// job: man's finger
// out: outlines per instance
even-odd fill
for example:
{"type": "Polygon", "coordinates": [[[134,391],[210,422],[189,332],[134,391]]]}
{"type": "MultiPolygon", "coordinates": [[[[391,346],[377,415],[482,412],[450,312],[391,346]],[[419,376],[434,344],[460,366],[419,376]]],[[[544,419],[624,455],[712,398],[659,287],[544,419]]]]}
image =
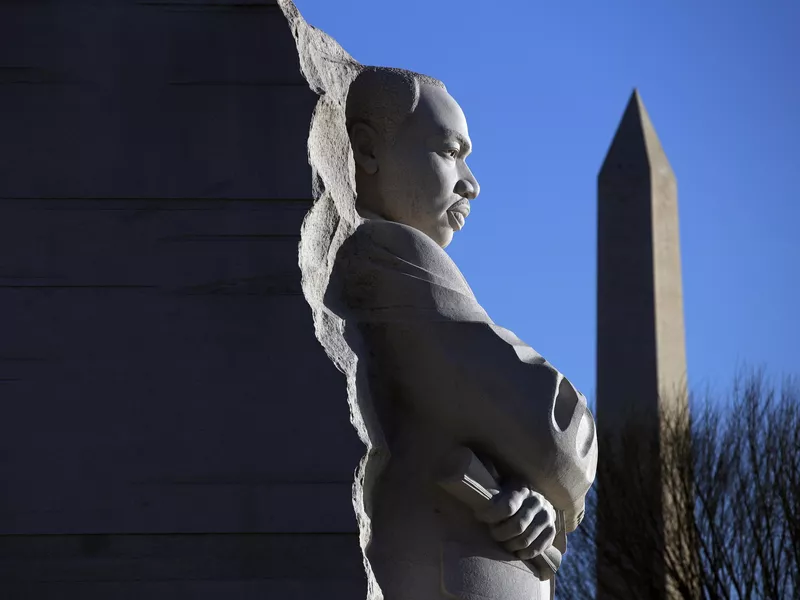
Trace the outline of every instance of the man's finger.
{"type": "Polygon", "coordinates": [[[534,521],[537,520],[542,523],[542,526],[546,525],[548,516],[543,507],[539,499],[534,496],[530,496],[523,501],[521,506],[517,512],[509,518],[490,528],[491,534],[495,540],[502,542],[510,540],[524,534],[534,521]]]}
{"type": "Polygon", "coordinates": [[[516,555],[523,560],[529,560],[539,555],[551,546],[555,537],[556,529],[552,524],[548,524],[544,528],[540,530],[538,535],[531,541],[527,547],[517,550],[516,555]]]}
{"type": "Polygon", "coordinates": [[[516,513],[521,507],[526,498],[530,497],[530,490],[521,486],[517,488],[512,488],[505,490],[493,498],[490,505],[485,510],[477,512],[476,516],[479,520],[489,524],[497,524],[507,519],[516,513]]]}
{"type": "Polygon", "coordinates": [[[504,540],[498,541],[505,541],[504,547],[509,551],[514,552],[529,547],[540,535],[545,528],[552,525],[545,510],[539,510],[533,513],[533,517],[519,533],[512,537],[508,537],[504,540]]]}

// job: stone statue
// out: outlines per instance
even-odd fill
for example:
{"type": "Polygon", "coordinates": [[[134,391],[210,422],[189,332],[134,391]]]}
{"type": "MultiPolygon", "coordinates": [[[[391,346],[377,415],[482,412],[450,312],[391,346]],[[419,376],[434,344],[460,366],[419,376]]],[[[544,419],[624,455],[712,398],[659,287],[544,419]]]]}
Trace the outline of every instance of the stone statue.
{"type": "Polygon", "coordinates": [[[336,365],[347,375],[352,420],[368,448],[354,487],[354,505],[359,521],[371,600],[431,600],[448,598],[522,600],[552,597],[552,580],[528,562],[554,546],[564,553],[568,534],[582,519],[584,497],[594,478],[597,456],[594,422],[582,395],[554,368],[510,331],[495,325],[477,301],[465,278],[444,250],[464,224],[481,187],[465,162],[472,147],[464,114],[441,82],[406,70],[360,66],[329,37],[305,24],[289,0],[280,0],[297,38],[302,69],[313,89],[321,93],[309,136],[309,156],[314,172],[317,201],[304,222],[300,254],[305,295],[314,312],[317,335],[336,365]],[[474,511],[440,484],[453,458],[467,447],[498,484],[487,507],[474,511]]]}

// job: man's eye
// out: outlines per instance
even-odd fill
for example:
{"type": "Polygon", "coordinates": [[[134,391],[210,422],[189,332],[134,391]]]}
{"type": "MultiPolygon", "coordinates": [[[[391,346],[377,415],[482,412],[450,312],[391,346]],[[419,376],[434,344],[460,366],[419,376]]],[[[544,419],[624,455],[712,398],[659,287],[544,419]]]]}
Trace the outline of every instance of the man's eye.
{"type": "Polygon", "coordinates": [[[449,156],[454,159],[458,157],[459,151],[458,149],[452,148],[451,149],[447,149],[445,153],[449,156]]]}

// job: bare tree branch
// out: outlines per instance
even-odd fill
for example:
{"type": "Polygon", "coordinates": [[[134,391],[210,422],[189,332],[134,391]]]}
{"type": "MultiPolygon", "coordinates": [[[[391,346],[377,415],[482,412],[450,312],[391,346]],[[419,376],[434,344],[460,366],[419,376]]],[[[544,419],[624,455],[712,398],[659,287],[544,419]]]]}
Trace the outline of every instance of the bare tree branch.
{"type": "MultiPolygon", "coordinates": [[[[658,598],[662,597],[711,600],[783,600],[800,596],[800,393],[796,381],[788,380],[778,387],[757,371],[745,377],[737,377],[728,399],[706,395],[703,400],[691,402],[692,414],[676,410],[662,415],[662,430],[643,437],[635,425],[614,433],[614,440],[601,440],[598,482],[587,497],[586,516],[580,528],[570,536],[570,547],[560,570],[556,597],[574,600],[594,599],[601,589],[604,596],[625,599],[658,598]]],[[[682,403],[664,403],[673,407],[682,403]]]]}

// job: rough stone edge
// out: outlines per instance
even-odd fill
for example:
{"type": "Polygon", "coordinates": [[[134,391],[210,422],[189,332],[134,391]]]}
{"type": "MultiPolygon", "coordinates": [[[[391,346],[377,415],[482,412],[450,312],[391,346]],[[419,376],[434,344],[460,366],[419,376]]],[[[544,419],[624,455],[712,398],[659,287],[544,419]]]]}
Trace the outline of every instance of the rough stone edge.
{"type": "MultiPolygon", "coordinates": [[[[307,23],[291,0],[278,0],[296,42],[301,70],[311,89],[320,96],[311,120],[308,142],[308,157],[312,172],[312,186],[314,201],[302,224],[299,257],[304,295],[312,310],[316,336],[331,360],[346,377],[350,420],[367,449],[355,472],[352,494],[368,587],[367,600],[382,600],[383,596],[367,557],[367,551],[372,537],[371,524],[371,501],[373,485],[386,463],[388,453],[381,428],[375,414],[365,374],[359,373],[356,354],[345,339],[343,321],[326,309],[323,303],[335,257],[340,246],[355,230],[361,221],[355,209],[355,167],[345,123],[345,105],[349,86],[363,68],[331,37],[307,23]]],[[[350,338],[350,344],[358,342],[350,338]]]]}

